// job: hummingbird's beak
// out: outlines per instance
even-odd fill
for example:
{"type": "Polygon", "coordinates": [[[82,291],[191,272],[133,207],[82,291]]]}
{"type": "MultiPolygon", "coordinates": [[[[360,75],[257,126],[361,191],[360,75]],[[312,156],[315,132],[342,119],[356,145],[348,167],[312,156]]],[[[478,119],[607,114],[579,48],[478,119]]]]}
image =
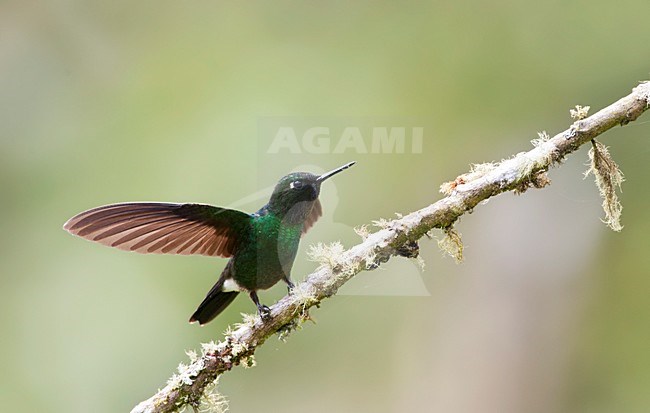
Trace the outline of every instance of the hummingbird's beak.
{"type": "Polygon", "coordinates": [[[340,167],[326,173],[318,177],[316,180],[319,183],[344,170],[347,169],[352,166],[357,162],[355,161],[346,164],[340,167]]]}

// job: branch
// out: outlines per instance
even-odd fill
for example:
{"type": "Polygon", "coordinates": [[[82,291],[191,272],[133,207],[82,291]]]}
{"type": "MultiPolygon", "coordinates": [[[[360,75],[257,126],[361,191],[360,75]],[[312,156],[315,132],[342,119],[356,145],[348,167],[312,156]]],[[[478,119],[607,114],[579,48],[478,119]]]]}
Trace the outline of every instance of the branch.
{"type": "MultiPolygon", "coordinates": [[[[456,236],[451,227],[461,216],[489,198],[508,191],[522,192],[529,188],[540,188],[550,183],[545,173],[550,167],[558,165],[565,157],[596,137],[617,125],[624,125],[637,119],[650,106],[650,82],[643,82],[628,95],[591,116],[576,121],[566,130],[550,138],[544,135],[533,143],[536,147],[497,164],[475,165],[469,173],[460,176],[453,181],[442,185],[441,191],[447,195],[442,199],[424,208],[392,221],[382,221],[378,224],[384,228],[372,234],[365,234],[363,242],[347,250],[338,244],[329,247],[317,246],[315,254],[324,259],[322,265],[297,286],[292,295],[288,295],[272,306],[270,319],[264,322],[257,316],[245,316],[243,322],[227,332],[222,342],[204,344],[201,356],[190,354],[191,364],[179,366],[179,370],[158,393],[135,407],[131,413],[144,413],[173,412],[188,405],[196,407],[207,398],[206,388],[225,372],[240,364],[251,366],[254,362],[252,357],[257,347],[278,331],[282,338],[309,317],[308,308],[319,305],[322,300],[335,294],[339,288],[359,272],[375,268],[395,255],[416,257],[418,252],[417,241],[434,228],[444,229],[452,239],[456,236]]],[[[585,112],[578,108],[579,113],[578,117],[584,117],[585,112]]]]}

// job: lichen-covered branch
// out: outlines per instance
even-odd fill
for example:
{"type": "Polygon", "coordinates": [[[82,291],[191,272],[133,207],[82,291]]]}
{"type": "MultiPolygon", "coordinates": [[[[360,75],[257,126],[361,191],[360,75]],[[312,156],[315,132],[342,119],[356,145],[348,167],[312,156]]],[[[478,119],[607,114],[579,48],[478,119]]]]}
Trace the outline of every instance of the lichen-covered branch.
{"type": "MultiPolygon", "coordinates": [[[[650,83],[644,82],[623,98],[586,118],[586,108],[579,108],[571,114],[578,119],[566,130],[551,138],[544,133],[534,143],[534,149],[516,155],[497,164],[474,165],[471,171],[440,187],[446,196],[433,204],[394,220],[380,222],[381,230],[370,234],[366,230],[360,232],[364,241],[346,251],[338,244],[327,247],[321,245],[312,250],[312,255],[321,261],[321,266],[296,287],[292,295],[287,295],[271,307],[271,317],[263,323],[258,316],[247,316],[242,323],[227,332],[222,342],[205,344],[200,355],[191,353],[190,364],[179,366],[179,370],[157,394],[133,408],[132,413],[172,412],[188,405],[196,407],[203,401],[209,400],[205,393],[207,387],[222,374],[237,365],[251,366],[254,362],[252,357],[257,347],[277,332],[283,337],[308,317],[308,309],[336,293],[338,289],[357,273],[375,268],[395,255],[417,257],[417,241],[435,227],[458,236],[451,228],[458,218],[489,198],[507,191],[523,192],[530,188],[540,188],[550,183],[545,172],[583,145],[616,125],[624,125],[636,119],[650,106],[650,83]]],[[[459,237],[455,242],[462,247],[459,237]]]]}

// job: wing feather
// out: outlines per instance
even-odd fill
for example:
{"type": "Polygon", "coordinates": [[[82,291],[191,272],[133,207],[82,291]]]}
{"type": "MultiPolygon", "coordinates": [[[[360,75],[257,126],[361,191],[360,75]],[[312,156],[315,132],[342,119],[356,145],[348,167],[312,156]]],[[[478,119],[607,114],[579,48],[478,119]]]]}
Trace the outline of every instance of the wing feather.
{"type": "Polygon", "coordinates": [[[239,211],[202,204],[145,203],[131,203],[113,204],[91,209],[81,213],[70,219],[64,226],[67,231],[82,238],[120,249],[142,253],[181,254],[185,255],[196,254],[227,257],[231,257],[242,234],[250,229],[251,215],[239,211]]]}

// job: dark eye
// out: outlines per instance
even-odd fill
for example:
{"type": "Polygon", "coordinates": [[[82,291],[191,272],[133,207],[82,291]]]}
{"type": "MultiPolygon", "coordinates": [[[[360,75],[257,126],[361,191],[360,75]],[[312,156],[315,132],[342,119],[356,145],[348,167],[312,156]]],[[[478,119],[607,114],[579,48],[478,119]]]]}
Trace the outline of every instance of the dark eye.
{"type": "Polygon", "coordinates": [[[293,189],[301,189],[303,186],[303,182],[298,180],[296,180],[290,184],[290,188],[293,189]]]}

